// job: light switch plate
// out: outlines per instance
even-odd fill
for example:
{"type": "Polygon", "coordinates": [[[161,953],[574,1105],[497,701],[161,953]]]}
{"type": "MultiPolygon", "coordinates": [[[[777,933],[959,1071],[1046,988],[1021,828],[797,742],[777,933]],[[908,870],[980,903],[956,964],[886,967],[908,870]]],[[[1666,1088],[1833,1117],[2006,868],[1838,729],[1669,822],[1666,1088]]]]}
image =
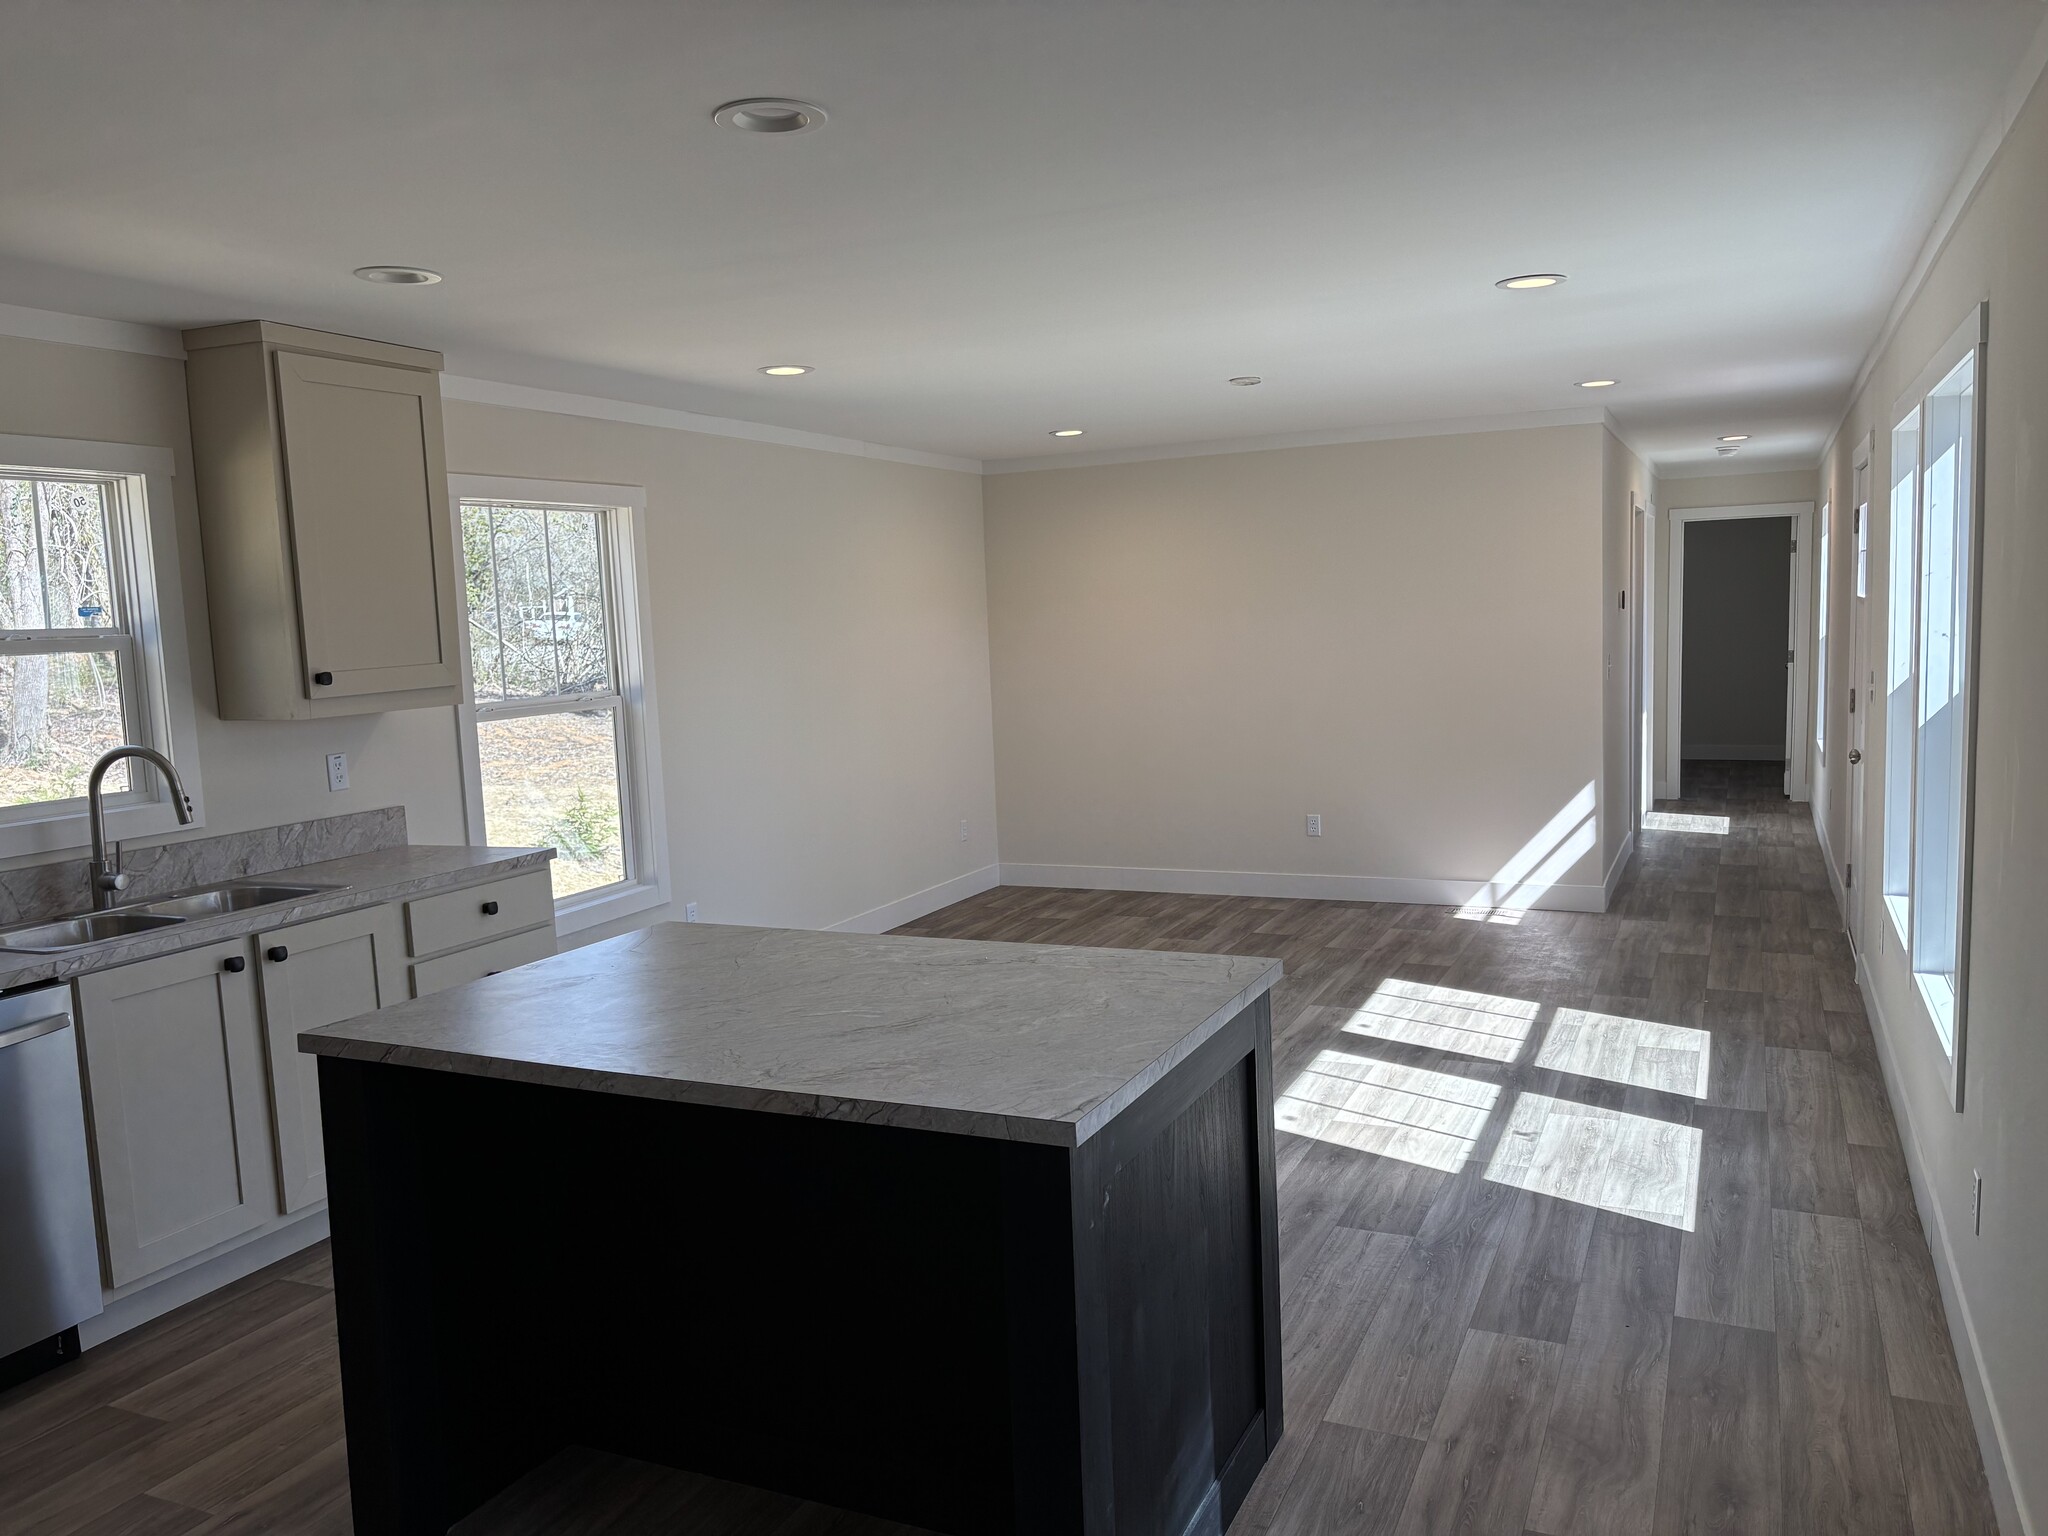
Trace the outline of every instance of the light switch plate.
{"type": "Polygon", "coordinates": [[[346,791],[349,787],[348,759],[346,753],[338,752],[328,754],[326,758],[327,779],[330,792],[346,791]]]}

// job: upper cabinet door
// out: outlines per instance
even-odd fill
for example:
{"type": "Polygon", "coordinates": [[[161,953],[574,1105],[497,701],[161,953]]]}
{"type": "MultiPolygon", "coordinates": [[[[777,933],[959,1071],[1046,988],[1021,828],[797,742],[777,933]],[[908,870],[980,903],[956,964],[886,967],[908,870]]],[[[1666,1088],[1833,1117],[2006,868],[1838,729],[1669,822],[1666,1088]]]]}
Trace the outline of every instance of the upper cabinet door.
{"type": "Polygon", "coordinates": [[[313,700],[455,685],[458,679],[453,541],[447,499],[437,376],[418,369],[279,351],[275,355],[285,478],[308,698],[313,700]]]}

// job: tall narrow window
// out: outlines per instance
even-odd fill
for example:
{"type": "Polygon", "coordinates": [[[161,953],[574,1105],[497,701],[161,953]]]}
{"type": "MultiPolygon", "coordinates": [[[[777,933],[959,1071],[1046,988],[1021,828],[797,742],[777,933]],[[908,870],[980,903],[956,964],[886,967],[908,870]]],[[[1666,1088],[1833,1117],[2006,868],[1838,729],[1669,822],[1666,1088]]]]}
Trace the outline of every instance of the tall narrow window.
{"type": "Polygon", "coordinates": [[[653,831],[659,815],[650,769],[653,725],[637,627],[636,565],[627,509],[474,493],[466,476],[455,480],[466,590],[468,677],[466,748],[473,838],[499,846],[552,846],[557,853],[552,876],[562,927],[571,928],[643,908],[660,897],[663,851],[653,831]]]}
{"type": "Polygon", "coordinates": [[[1979,461],[1977,436],[1982,323],[1981,310],[1947,347],[1902,405],[1894,432],[1890,594],[1887,674],[1885,880],[1886,901],[1908,952],[1911,969],[1945,1050],[1955,1057],[1959,1050],[1968,900],[1968,849],[1971,731],[1970,667],[1979,461]]]}
{"type": "MultiPolygon", "coordinates": [[[[169,494],[154,470],[133,469],[162,450],[0,438],[0,450],[61,451],[75,467],[0,467],[0,856],[79,846],[84,842],[84,798],[92,765],[106,750],[124,743],[149,745],[174,757],[190,795],[199,774],[179,617],[161,601],[164,552],[152,538],[151,493],[169,494]],[[167,628],[180,638],[176,652],[165,643],[167,628]]],[[[110,832],[119,837],[160,830],[175,824],[163,784],[129,760],[115,765],[103,780],[110,832]]]]}
{"type": "Polygon", "coordinates": [[[1818,558],[1819,565],[1815,693],[1815,742],[1821,761],[1825,762],[1826,728],[1828,701],[1829,633],[1831,566],[1831,504],[1823,501],[1820,511],[1818,558]]]}

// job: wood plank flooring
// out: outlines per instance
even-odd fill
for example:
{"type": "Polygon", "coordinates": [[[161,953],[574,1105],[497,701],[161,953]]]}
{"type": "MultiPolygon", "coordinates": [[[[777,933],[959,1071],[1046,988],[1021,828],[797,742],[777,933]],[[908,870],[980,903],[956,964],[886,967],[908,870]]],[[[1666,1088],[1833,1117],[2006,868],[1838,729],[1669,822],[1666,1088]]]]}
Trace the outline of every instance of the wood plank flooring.
{"type": "MultiPolygon", "coordinates": [[[[1287,1435],[1237,1518],[1237,1536],[1403,1536],[1992,1535],[1993,1518],[1923,1232],[1811,823],[1762,765],[1688,765],[1687,797],[1659,810],[1727,821],[1725,830],[1648,831],[1609,914],[1464,913],[1447,908],[1000,887],[902,930],[950,937],[1278,955],[1289,972],[1275,997],[1287,1435]]],[[[0,1399],[0,1534],[346,1532],[350,1522],[324,1247],[192,1304],[0,1399]]],[[[885,1536],[902,1528],[685,1475],[575,1452],[462,1524],[463,1536],[650,1531],[885,1536]]]]}

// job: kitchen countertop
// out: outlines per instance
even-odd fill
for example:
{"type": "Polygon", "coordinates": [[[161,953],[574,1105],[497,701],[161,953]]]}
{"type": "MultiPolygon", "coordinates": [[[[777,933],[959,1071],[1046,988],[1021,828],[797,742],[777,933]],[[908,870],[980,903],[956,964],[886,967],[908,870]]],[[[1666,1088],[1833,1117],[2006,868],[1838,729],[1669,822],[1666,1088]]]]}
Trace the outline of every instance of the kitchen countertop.
{"type": "Polygon", "coordinates": [[[309,864],[237,877],[237,882],[338,884],[346,887],[305,898],[229,914],[191,919],[182,924],[116,937],[54,953],[0,952],[0,989],[70,977],[359,908],[419,896],[544,867],[554,856],[553,848],[523,849],[435,845],[402,845],[309,864]]]}
{"type": "Polygon", "coordinates": [[[1086,1140],[1281,978],[1282,965],[1271,959],[670,923],[519,967],[492,978],[300,1035],[300,1049],[317,1054],[618,1094],[821,1118],[846,1119],[1072,1147],[1086,1140]]]}

